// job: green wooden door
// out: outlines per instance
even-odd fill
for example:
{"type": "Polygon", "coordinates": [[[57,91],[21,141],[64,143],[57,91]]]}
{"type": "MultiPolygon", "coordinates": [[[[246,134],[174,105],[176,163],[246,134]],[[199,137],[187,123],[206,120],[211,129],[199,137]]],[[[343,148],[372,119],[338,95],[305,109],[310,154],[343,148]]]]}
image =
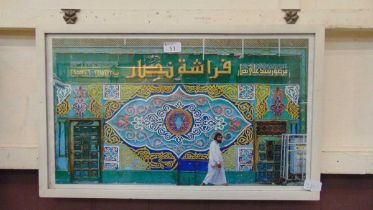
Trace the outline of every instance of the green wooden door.
{"type": "Polygon", "coordinates": [[[95,183],[100,182],[100,152],[101,130],[101,126],[100,121],[96,120],[86,120],[82,121],[72,121],[71,126],[71,154],[72,181],[76,183],[95,183]]]}

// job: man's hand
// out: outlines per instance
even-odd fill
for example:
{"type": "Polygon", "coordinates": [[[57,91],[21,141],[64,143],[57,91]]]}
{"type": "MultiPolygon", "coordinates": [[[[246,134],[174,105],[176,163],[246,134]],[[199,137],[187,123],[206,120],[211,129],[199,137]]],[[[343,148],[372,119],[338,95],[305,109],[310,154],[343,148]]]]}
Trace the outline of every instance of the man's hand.
{"type": "Polygon", "coordinates": [[[216,167],[217,166],[219,168],[223,167],[222,166],[221,163],[217,163],[216,167]]]}

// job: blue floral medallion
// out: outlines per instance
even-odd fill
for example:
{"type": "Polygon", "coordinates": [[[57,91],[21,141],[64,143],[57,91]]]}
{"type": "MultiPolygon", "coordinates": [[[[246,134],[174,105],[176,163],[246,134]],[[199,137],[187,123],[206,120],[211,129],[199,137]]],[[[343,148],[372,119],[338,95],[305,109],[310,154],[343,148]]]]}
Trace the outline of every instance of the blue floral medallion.
{"type": "Polygon", "coordinates": [[[118,134],[127,145],[138,148],[145,146],[152,150],[163,150],[170,151],[179,157],[187,151],[207,151],[210,143],[215,133],[219,132],[223,134],[224,138],[222,145],[224,147],[231,145],[237,138],[245,128],[251,125],[230,101],[222,98],[213,99],[207,95],[201,94],[188,94],[179,87],[169,95],[153,95],[146,99],[135,99],[130,101],[123,105],[119,111],[107,122],[118,134]]]}

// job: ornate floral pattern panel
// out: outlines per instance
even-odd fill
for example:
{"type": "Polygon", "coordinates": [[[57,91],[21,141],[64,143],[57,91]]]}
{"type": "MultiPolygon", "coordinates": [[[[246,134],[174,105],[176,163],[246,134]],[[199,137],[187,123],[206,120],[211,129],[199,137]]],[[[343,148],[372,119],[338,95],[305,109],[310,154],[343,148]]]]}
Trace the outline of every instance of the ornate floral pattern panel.
{"type": "Polygon", "coordinates": [[[103,96],[104,100],[120,100],[120,85],[116,84],[111,84],[113,85],[103,85],[103,96]]]}
{"type": "Polygon", "coordinates": [[[108,170],[115,170],[119,169],[120,156],[119,153],[119,146],[104,146],[104,168],[108,170]]]}
{"type": "Polygon", "coordinates": [[[238,160],[237,167],[237,171],[251,171],[253,167],[253,148],[245,147],[239,147],[237,153],[237,162],[238,160]]]}
{"type": "Polygon", "coordinates": [[[255,84],[239,84],[238,87],[238,99],[241,100],[255,100],[255,84]]]}
{"type": "Polygon", "coordinates": [[[58,83],[60,84],[55,86],[56,88],[57,105],[59,105],[71,94],[72,90],[72,89],[71,85],[67,84],[64,84],[60,82],[58,83]]]}
{"type": "Polygon", "coordinates": [[[171,94],[161,94],[153,95],[146,99],[134,99],[123,105],[119,111],[107,122],[118,134],[126,144],[136,148],[145,146],[152,150],[163,150],[170,151],[179,157],[184,153],[188,151],[207,151],[210,143],[215,133],[220,131],[224,136],[224,142],[222,147],[226,147],[232,144],[236,140],[246,127],[251,125],[233,104],[229,100],[222,98],[213,99],[207,95],[203,94],[189,94],[184,91],[182,86],[178,86],[171,94]]]}

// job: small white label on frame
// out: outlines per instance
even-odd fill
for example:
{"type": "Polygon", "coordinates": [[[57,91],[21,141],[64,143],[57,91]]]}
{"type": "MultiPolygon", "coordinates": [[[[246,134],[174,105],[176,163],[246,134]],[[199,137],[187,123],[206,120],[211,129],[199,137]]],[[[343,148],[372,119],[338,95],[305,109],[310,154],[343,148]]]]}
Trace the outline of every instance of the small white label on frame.
{"type": "Polygon", "coordinates": [[[164,52],[167,53],[176,53],[181,52],[181,42],[164,42],[164,52]]]}
{"type": "Polygon", "coordinates": [[[314,192],[316,191],[320,192],[322,187],[322,183],[318,181],[315,181],[305,180],[304,185],[304,189],[310,191],[314,192]]]}

